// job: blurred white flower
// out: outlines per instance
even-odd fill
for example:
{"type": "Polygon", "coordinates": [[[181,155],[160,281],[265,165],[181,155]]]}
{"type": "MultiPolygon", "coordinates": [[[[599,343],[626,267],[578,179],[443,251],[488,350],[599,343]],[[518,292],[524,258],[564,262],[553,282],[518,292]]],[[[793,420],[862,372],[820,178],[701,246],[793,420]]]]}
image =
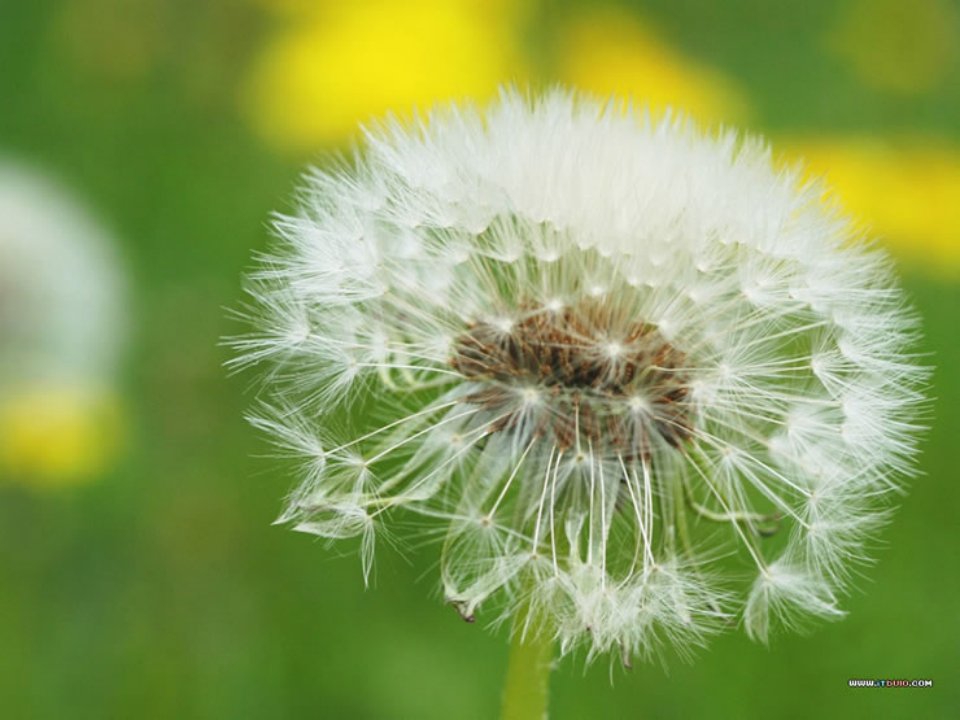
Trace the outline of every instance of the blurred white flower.
{"type": "Polygon", "coordinates": [[[532,631],[553,632],[565,652],[583,643],[592,655],[609,650],[644,655],[665,640],[683,651],[740,614],[748,634],[765,641],[772,623],[842,615],[836,601],[869,532],[883,516],[877,503],[911,467],[921,371],[908,353],[916,327],[882,255],[851,234],[847,222],[821,203],[821,188],[799,182],[802,170],[777,171],[763,143],[727,132],[712,136],[673,116],[654,121],[644,112],[555,92],[534,100],[507,91],[489,109],[442,108],[409,128],[394,121],[367,134],[367,152],[353,164],[308,175],[295,214],[276,218],[277,246],[250,279],[256,333],[237,340],[237,367],[267,361],[263,406],[252,420],[302,463],[303,480],[280,519],[324,538],[361,537],[364,572],[369,573],[375,535],[389,521],[414,512],[443,532],[441,574],[446,597],[468,621],[487,600],[499,603],[504,618],[531,604],[532,631]]]}
{"type": "Polygon", "coordinates": [[[0,164],[0,476],[41,484],[57,484],[88,478],[102,470],[114,449],[116,438],[115,376],[123,332],[124,283],[111,239],[77,203],[42,175],[9,162],[0,164]]]}

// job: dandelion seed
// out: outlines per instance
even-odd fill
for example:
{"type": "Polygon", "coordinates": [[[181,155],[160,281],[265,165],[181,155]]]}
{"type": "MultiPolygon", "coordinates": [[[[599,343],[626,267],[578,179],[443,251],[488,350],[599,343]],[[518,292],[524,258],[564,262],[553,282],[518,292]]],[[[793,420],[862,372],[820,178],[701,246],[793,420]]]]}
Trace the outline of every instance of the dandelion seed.
{"type": "Polygon", "coordinates": [[[515,616],[524,608],[558,639],[564,651],[584,646],[589,655],[644,656],[664,642],[684,652],[739,616],[749,635],[765,641],[774,626],[842,615],[837,601],[849,583],[851,563],[864,559],[864,539],[885,515],[878,502],[913,465],[923,373],[909,353],[916,322],[892,280],[886,256],[867,247],[797,171],[777,171],[762,143],[727,132],[707,136],[680,118],[653,120],[646,114],[557,91],[533,100],[508,91],[486,110],[449,106],[408,127],[392,121],[368,133],[367,151],[354,167],[310,174],[296,215],[276,219],[278,245],[250,281],[258,333],[238,340],[239,364],[267,362],[264,401],[273,408],[256,423],[304,461],[304,482],[291,496],[282,521],[327,538],[361,536],[366,574],[376,534],[400,513],[418,513],[445,530],[439,568],[446,598],[466,619],[515,616]],[[718,559],[738,555],[740,569],[718,559]]]}

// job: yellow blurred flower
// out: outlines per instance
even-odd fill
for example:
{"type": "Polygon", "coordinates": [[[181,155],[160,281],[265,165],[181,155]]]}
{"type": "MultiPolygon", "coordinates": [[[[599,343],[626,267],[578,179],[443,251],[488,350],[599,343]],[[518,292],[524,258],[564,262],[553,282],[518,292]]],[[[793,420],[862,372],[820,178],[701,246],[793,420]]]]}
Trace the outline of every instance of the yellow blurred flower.
{"type": "Polygon", "coordinates": [[[923,263],[928,270],[955,275],[960,272],[960,148],[921,138],[892,141],[866,137],[798,139],[785,144],[796,157],[804,159],[811,173],[825,178],[845,209],[873,235],[879,236],[903,259],[923,263]]]}
{"type": "Polygon", "coordinates": [[[117,400],[107,393],[89,388],[43,385],[23,390],[0,403],[0,479],[22,482],[37,487],[56,487],[94,479],[108,468],[117,451],[120,432],[120,414],[117,400]]]}
{"type": "Polygon", "coordinates": [[[267,139],[281,147],[304,150],[345,140],[355,133],[357,124],[391,111],[402,114],[443,100],[470,97],[481,99],[492,94],[500,83],[526,79],[519,38],[524,3],[475,0],[414,0],[407,2],[384,0],[359,0],[347,3],[323,2],[310,5],[284,0],[278,3],[278,12],[286,18],[285,28],[270,42],[257,62],[244,99],[254,123],[267,139]]]}
{"type": "Polygon", "coordinates": [[[558,46],[559,78],[573,86],[602,95],[616,95],[645,103],[658,112],[670,107],[687,112],[698,120],[717,122],[743,121],[748,115],[748,103],[744,94],[733,80],[717,70],[698,63],[684,56],[633,15],[621,10],[612,8],[599,12],[595,11],[572,20],[561,33],[558,46]]]}
{"type": "Polygon", "coordinates": [[[960,16],[955,5],[947,0],[854,0],[842,5],[836,23],[827,37],[827,45],[836,55],[845,60],[856,77],[867,86],[899,95],[919,95],[933,90],[951,75],[951,67],[956,68],[957,49],[960,44],[960,16]]]}

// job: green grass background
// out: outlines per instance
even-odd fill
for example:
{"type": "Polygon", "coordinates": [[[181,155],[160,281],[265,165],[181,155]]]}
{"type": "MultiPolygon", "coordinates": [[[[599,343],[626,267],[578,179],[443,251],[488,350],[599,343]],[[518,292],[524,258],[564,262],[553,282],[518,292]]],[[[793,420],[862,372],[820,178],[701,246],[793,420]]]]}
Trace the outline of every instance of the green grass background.
{"type": "MultiPolygon", "coordinates": [[[[227,378],[218,338],[235,330],[222,309],[240,299],[239,278],[253,250],[265,247],[268,212],[286,205],[301,166],[315,157],[279,157],[249,131],[237,112],[236,90],[269,24],[253,2],[123,0],[0,2],[0,154],[38,164],[76,190],[124,241],[123,253],[131,271],[133,334],[124,382],[128,450],[116,469],[94,484],[52,494],[5,486],[0,491],[0,718],[493,718],[496,714],[507,649],[506,634],[464,624],[438,597],[433,547],[400,555],[388,548],[378,555],[374,588],[364,591],[358,562],[348,545],[332,551],[309,538],[270,525],[292,480],[263,455],[268,447],[243,421],[249,378],[227,378]],[[105,18],[103,53],[139,39],[122,38],[126,13],[147,12],[156,61],[146,74],[102,73],[72,61],[72,39],[61,20],[66,11],[88,19],[92,33],[105,18]]],[[[780,636],[766,649],[733,632],[718,639],[691,664],[675,658],[624,672],[565,660],[553,678],[553,718],[950,718],[960,712],[960,485],[957,474],[960,425],[960,286],[907,266],[903,280],[925,319],[926,347],[935,362],[933,428],[924,447],[923,476],[913,483],[860,590],[846,601],[849,618],[800,636],[780,636]],[[933,689],[871,690],[846,687],[850,677],[933,678],[933,689]]],[[[887,97],[860,85],[823,51],[822,36],[837,4],[748,1],[721,3],[657,0],[642,7],[680,49],[735,76],[753,98],[755,129],[776,133],[859,132],[928,132],[960,141],[960,96],[955,89],[908,101],[887,97]]],[[[569,4],[561,3],[544,14],[543,33],[569,4]]]]}

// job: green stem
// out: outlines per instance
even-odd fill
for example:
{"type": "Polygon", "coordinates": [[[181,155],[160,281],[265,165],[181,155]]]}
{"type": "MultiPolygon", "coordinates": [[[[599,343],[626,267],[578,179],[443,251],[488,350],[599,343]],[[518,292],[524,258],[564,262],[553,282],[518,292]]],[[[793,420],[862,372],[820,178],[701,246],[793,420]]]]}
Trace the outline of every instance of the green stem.
{"type": "Polygon", "coordinates": [[[553,641],[549,634],[541,628],[529,628],[525,635],[526,613],[520,613],[517,617],[511,641],[507,672],[504,689],[501,720],[546,720],[548,716],[549,682],[553,656],[553,641]]]}

